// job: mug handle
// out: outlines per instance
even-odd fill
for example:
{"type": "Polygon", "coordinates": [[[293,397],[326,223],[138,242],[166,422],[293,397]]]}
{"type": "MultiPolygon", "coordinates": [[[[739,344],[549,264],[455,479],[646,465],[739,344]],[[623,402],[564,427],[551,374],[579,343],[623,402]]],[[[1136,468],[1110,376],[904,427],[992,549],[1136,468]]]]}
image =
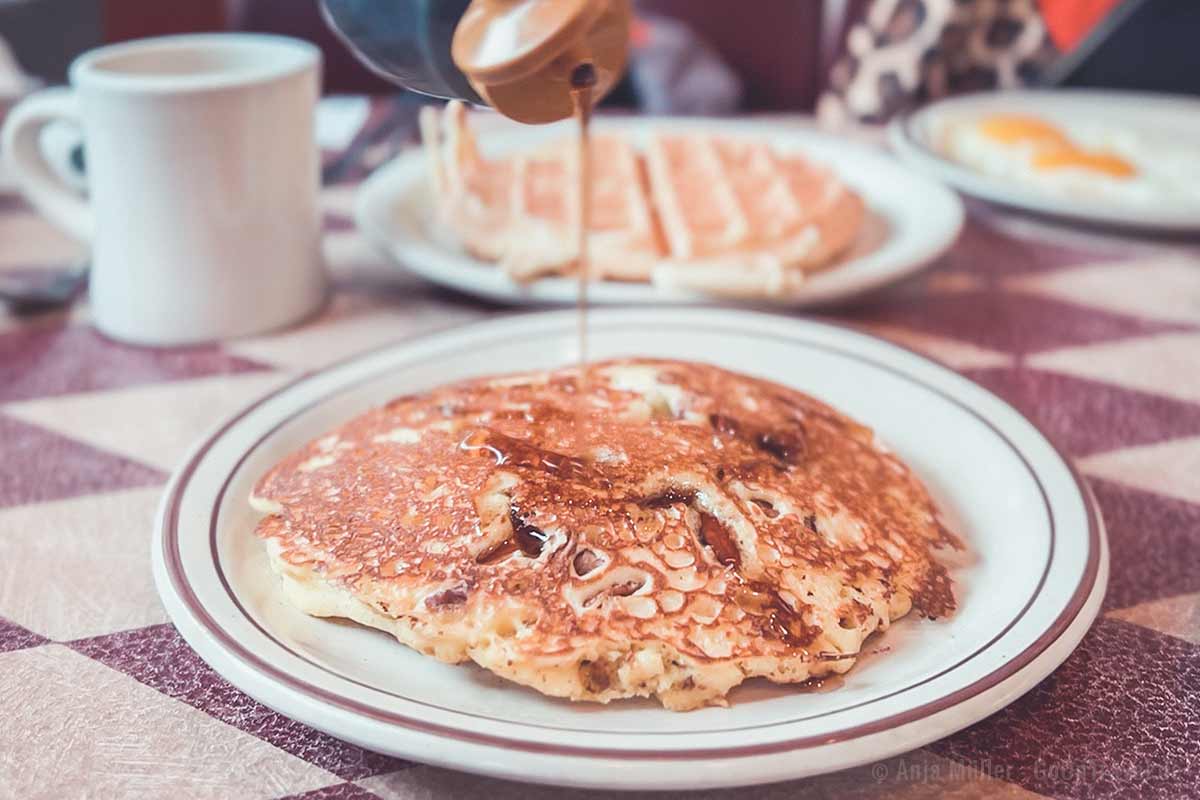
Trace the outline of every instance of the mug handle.
{"type": "Polygon", "coordinates": [[[9,112],[0,135],[0,151],[13,177],[30,203],[55,224],[77,239],[89,241],[93,238],[94,222],[92,211],[85,199],[54,173],[42,152],[39,142],[40,133],[50,123],[61,120],[80,125],[80,118],[76,96],[70,88],[57,87],[38,92],[22,101],[9,112]]]}

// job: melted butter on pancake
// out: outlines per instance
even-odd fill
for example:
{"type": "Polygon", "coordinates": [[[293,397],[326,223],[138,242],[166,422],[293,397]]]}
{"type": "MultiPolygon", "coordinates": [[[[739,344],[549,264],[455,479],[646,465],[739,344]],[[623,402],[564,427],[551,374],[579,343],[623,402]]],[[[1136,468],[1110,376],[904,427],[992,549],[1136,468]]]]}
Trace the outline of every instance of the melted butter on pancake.
{"type": "Polygon", "coordinates": [[[472,660],[500,675],[555,696],[604,702],[628,696],[654,696],[674,710],[724,703],[726,692],[750,676],[795,683],[850,669],[865,639],[914,607],[927,616],[942,616],[955,608],[949,577],[931,551],[960,542],[942,526],[925,488],[902,462],[876,442],[873,432],[799,391],[704,365],[669,361],[627,360],[593,365],[590,409],[581,420],[573,370],[477,380],[393,400],[291,455],[260,480],[252,502],[268,514],[258,526],[289,601],[312,615],[345,617],[391,632],[402,642],[448,662],[472,660]]]}

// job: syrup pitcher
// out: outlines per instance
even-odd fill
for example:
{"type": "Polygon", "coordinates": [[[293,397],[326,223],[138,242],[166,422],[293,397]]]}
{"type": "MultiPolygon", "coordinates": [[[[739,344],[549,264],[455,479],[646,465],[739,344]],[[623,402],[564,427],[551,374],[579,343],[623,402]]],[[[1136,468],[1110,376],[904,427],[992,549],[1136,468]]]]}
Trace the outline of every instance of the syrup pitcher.
{"type": "Polygon", "coordinates": [[[438,97],[490,105],[504,115],[524,123],[548,123],[573,116],[572,73],[582,64],[591,64],[596,74],[590,102],[596,103],[617,84],[627,61],[631,15],[630,0],[403,0],[389,4],[373,0],[321,0],[327,21],[360,60],[380,75],[411,90],[438,97]]]}

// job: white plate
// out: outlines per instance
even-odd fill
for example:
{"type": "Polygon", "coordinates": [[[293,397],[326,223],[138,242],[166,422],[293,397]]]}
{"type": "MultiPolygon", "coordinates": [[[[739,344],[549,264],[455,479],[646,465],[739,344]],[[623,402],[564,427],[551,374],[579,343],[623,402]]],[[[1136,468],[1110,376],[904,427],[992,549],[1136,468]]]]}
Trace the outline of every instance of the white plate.
{"type": "Polygon", "coordinates": [[[986,175],[945,157],[936,144],[938,135],[947,123],[999,113],[1029,114],[1064,123],[1107,125],[1117,129],[1153,133],[1155,138],[1169,139],[1178,146],[1200,143],[1200,99],[1139,93],[1086,90],[1044,90],[968,94],[935,102],[911,114],[894,119],[889,128],[889,140],[899,156],[916,169],[942,180],[967,194],[1010,207],[1088,222],[1177,231],[1200,231],[1200,210],[1181,207],[1167,199],[1153,204],[1135,205],[1084,197],[1065,198],[1033,188],[1016,181],[986,175]]]}
{"type": "MultiPolygon", "coordinates": [[[[801,153],[830,168],[863,196],[870,212],[858,241],[835,265],[813,275],[795,294],[776,302],[805,306],[846,298],[897,280],[925,266],[953,244],[963,223],[962,204],[954,193],[902,165],[881,150],[795,125],[757,120],[639,119],[601,118],[595,121],[597,130],[626,130],[637,140],[649,131],[684,130],[732,136],[765,138],[782,151],[801,153]]],[[[433,282],[491,300],[521,304],[574,303],[578,286],[573,278],[545,278],[528,285],[517,284],[489,263],[475,258],[447,242],[433,230],[433,205],[423,152],[413,150],[376,171],[360,188],[355,215],[360,229],[392,259],[433,282]]],[[[712,303],[720,299],[692,292],[675,292],[640,283],[600,281],[589,290],[589,298],[599,304],[712,303]]],[[[560,126],[491,131],[479,137],[486,154],[499,155],[533,147],[539,142],[569,134],[560,126]]]]}
{"type": "Polygon", "coordinates": [[[963,534],[971,550],[953,566],[961,610],[938,623],[908,617],[869,643],[869,652],[835,690],[816,692],[752,682],[734,691],[731,706],[676,714],[639,700],[601,706],[550,699],[469,666],[449,666],[411,651],[378,631],[307,617],[282,604],[253,529],[257,518],[246,502],[251,484],[279,458],[351,416],[390,397],[469,376],[574,363],[577,318],[569,311],[510,317],[401,343],[308,376],[266,397],[230,420],[196,448],[167,487],[153,548],[156,581],[169,614],[187,641],[230,682],[280,712],[366,748],[448,767],[520,780],[609,788],[695,788],[777,781],[850,767],[919,747],[997,711],[1040,681],[1072,651],[1094,617],[1104,592],[1108,560],[1101,526],[1074,473],[1041,434],[1015,410],[973,383],[909,351],[843,328],[733,310],[649,309],[596,311],[590,328],[596,357],[625,354],[702,359],[803,389],[868,423],[927,481],[954,528],[963,534]]]}

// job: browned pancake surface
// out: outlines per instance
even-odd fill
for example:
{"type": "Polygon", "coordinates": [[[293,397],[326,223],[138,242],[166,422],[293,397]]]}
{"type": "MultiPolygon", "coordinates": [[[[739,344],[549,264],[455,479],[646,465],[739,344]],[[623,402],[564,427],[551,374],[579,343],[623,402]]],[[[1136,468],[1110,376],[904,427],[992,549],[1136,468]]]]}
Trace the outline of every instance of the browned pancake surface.
{"type": "Polygon", "coordinates": [[[478,380],[395,400],[360,417],[285,459],[259,482],[255,492],[259,506],[273,510],[259,529],[271,541],[281,572],[302,584],[332,587],[360,610],[317,604],[309,612],[348,616],[393,631],[402,641],[450,661],[468,659],[551,694],[597,700],[651,693],[677,709],[720,700],[729,688],[752,675],[793,682],[849,668],[865,637],[914,607],[929,616],[943,616],[955,607],[950,580],[930,550],[959,543],[942,525],[924,487],[901,461],[877,444],[871,431],[805,394],[771,383],[692,362],[629,360],[594,365],[589,394],[581,399],[573,370],[478,380]]]}

